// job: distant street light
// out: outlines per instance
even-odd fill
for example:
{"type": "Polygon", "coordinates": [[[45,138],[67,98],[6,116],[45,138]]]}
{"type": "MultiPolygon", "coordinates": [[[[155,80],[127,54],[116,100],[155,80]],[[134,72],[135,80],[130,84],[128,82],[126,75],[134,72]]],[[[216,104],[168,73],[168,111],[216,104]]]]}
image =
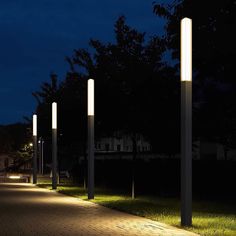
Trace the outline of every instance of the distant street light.
{"type": "Polygon", "coordinates": [[[181,19],[181,226],[192,226],[192,20],[188,18],[181,19]]]}
{"type": "Polygon", "coordinates": [[[37,116],[35,113],[33,116],[33,151],[34,149],[33,158],[33,184],[37,184],[37,116]]]}
{"type": "Polygon", "coordinates": [[[52,105],[52,189],[57,189],[57,103],[53,102],[52,105]]]}
{"type": "Polygon", "coordinates": [[[94,81],[93,79],[89,79],[88,82],[88,199],[94,199],[94,81]]]}

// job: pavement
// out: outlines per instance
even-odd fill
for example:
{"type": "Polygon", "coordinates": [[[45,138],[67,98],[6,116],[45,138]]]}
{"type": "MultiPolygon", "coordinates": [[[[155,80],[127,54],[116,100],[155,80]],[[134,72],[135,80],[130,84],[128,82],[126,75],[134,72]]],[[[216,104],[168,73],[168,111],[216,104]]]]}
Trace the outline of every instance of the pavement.
{"type": "Polygon", "coordinates": [[[68,236],[72,235],[97,236],[105,236],[109,235],[114,236],[189,236],[196,236],[196,234],[161,223],[140,217],[107,208],[91,202],[81,200],[77,198],[66,196],[53,191],[37,187],[31,184],[21,183],[0,183],[0,236],[10,235],[8,236],[20,235],[24,236],[33,235],[43,236],[50,235],[63,235],[68,236]]]}

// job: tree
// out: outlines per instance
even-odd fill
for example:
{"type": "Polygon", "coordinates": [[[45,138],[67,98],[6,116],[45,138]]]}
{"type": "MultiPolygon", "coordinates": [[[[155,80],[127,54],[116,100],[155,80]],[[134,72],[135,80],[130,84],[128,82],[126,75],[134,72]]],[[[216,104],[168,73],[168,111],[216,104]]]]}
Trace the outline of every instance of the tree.
{"type": "MultiPolygon", "coordinates": [[[[49,140],[51,139],[51,105],[53,101],[57,102],[58,106],[58,141],[59,147],[58,151],[59,163],[62,162],[68,166],[72,161],[76,162],[79,154],[84,154],[85,150],[86,130],[85,132],[86,122],[85,118],[86,116],[86,81],[81,74],[73,72],[73,68],[72,71],[67,73],[65,80],[60,83],[57,82],[57,77],[55,74],[51,74],[51,83],[43,83],[40,90],[32,94],[38,102],[37,110],[38,120],[38,136],[41,136],[49,140]]],[[[70,63],[69,59],[66,60],[70,63]]]]}
{"type": "Polygon", "coordinates": [[[0,126],[0,147],[1,153],[6,153],[15,152],[23,148],[25,144],[29,142],[30,138],[27,131],[28,127],[28,124],[18,123],[14,123],[16,124],[12,124],[4,126],[0,126]]]}
{"type": "Polygon", "coordinates": [[[235,130],[236,126],[235,93],[236,85],[235,80],[232,75],[234,74],[234,60],[236,56],[236,38],[235,34],[236,22],[236,5],[234,0],[219,1],[215,2],[207,1],[176,0],[168,4],[164,4],[154,3],[154,11],[158,16],[163,17],[167,20],[166,27],[166,35],[165,37],[168,49],[172,51],[172,57],[176,62],[175,67],[177,71],[179,67],[180,49],[180,20],[185,17],[190,17],[193,21],[193,73],[194,77],[193,81],[194,93],[193,101],[194,115],[194,131],[195,137],[204,137],[210,140],[214,140],[223,143],[226,148],[235,146],[235,130]]]}
{"type": "Polygon", "coordinates": [[[36,113],[38,117],[38,136],[47,137],[51,137],[51,106],[52,102],[57,101],[60,96],[59,95],[58,88],[57,75],[53,73],[50,76],[50,83],[46,82],[44,82],[41,86],[40,90],[32,93],[32,94],[37,101],[38,103],[36,110],[36,113]]]}
{"type": "Polygon", "coordinates": [[[113,134],[117,131],[124,131],[132,136],[133,144],[133,159],[136,160],[137,146],[137,136],[140,132],[150,138],[153,142],[153,146],[158,143],[159,148],[164,147],[162,151],[171,150],[170,146],[175,142],[170,143],[170,137],[177,137],[178,131],[171,120],[178,115],[177,108],[176,98],[178,91],[174,70],[162,61],[162,57],[165,50],[165,43],[164,39],[157,37],[152,37],[149,41],[145,41],[145,33],[141,33],[125,24],[125,19],[122,15],[117,21],[115,25],[115,34],[116,42],[104,44],[97,40],[90,40],[90,46],[96,51],[92,56],[87,50],[76,50],[71,61],[74,69],[77,66],[86,69],[87,77],[91,77],[95,79],[96,108],[96,134],[100,135],[109,134],[113,134]],[[162,123],[167,122],[171,125],[164,127],[162,123]]]}
{"type": "MultiPolygon", "coordinates": [[[[176,97],[178,94],[177,80],[173,69],[162,61],[162,57],[165,50],[165,43],[163,39],[158,37],[153,37],[147,43],[145,40],[145,34],[137,31],[126,25],[124,17],[120,17],[115,24],[115,32],[116,42],[104,44],[97,40],[91,40],[90,45],[95,51],[94,55],[90,55],[89,51],[81,50],[76,50],[72,60],[75,66],[83,67],[86,71],[87,77],[93,77],[96,82],[96,120],[98,129],[95,133],[108,132],[112,133],[117,130],[124,130],[147,133],[149,137],[152,129],[153,131],[153,125],[157,125],[161,117],[165,120],[170,115],[165,113],[175,106],[171,104],[170,100],[176,101],[176,97]],[[153,109],[154,105],[157,108],[153,109]]],[[[159,130],[162,130],[162,125],[159,125],[159,130]]]]}
{"type": "MultiPolygon", "coordinates": [[[[0,154],[7,154],[7,155],[12,157],[14,161],[13,167],[11,168],[16,169],[18,169],[25,161],[30,159],[31,157],[31,153],[26,150],[25,151],[25,146],[28,145],[31,140],[31,136],[28,131],[29,131],[29,124],[25,123],[14,123],[16,124],[12,124],[4,126],[0,126],[0,154]]],[[[6,159],[5,164],[5,168],[7,171],[8,165],[8,159],[6,159]]]]}
{"type": "Polygon", "coordinates": [[[61,143],[69,151],[73,142],[77,144],[81,142],[81,150],[77,150],[77,154],[83,150],[86,151],[85,145],[87,112],[86,104],[87,90],[87,80],[92,77],[95,81],[95,93],[96,137],[113,134],[117,131],[125,132],[131,136],[133,141],[133,159],[136,160],[137,148],[137,137],[140,133],[149,138],[155,151],[173,153],[178,152],[178,121],[179,113],[178,102],[179,90],[175,70],[162,60],[163,54],[166,49],[166,44],[165,39],[156,36],[146,40],[145,33],[141,33],[127,25],[123,16],[116,21],[114,30],[116,42],[112,43],[102,43],[101,41],[92,39],[89,44],[92,50],[79,49],[75,50],[73,56],[65,58],[70,65],[70,69],[65,80],[57,85],[55,78],[51,76],[51,84],[44,83],[40,91],[34,94],[38,102],[37,112],[41,121],[46,128],[44,133],[48,135],[50,131],[49,124],[51,102],[55,100],[58,102],[58,110],[60,114],[58,123],[61,143]]]}
{"type": "Polygon", "coordinates": [[[195,77],[203,81],[207,78],[225,82],[231,82],[235,83],[235,80],[231,77],[234,71],[233,62],[236,55],[236,45],[235,47],[236,36],[231,32],[235,32],[236,22],[236,5],[234,0],[230,0],[213,2],[200,0],[201,1],[181,0],[174,0],[171,4],[163,5],[155,3],[154,6],[154,11],[158,16],[163,17],[167,20],[166,29],[166,39],[168,44],[168,48],[172,50],[172,58],[178,60],[180,56],[180,20],[185,17],[190,17],[193,21],[193,53],[195,77]]]}

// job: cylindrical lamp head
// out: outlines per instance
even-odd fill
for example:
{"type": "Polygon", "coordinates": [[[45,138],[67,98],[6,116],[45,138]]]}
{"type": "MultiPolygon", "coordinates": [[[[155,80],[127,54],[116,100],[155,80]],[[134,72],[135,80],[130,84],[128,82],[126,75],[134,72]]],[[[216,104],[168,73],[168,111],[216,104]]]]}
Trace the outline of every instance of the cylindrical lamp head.
{"type": "Polygon", "coordinates": [[[33,116],[33,136],[37,136],[37,116],[35,113],[33,116]]]}
{"type": "Polygon", "coordinates": [[[52,129],[57,129],[57,104],[58,103],[54,102],[52,104],[52,129]]]}
{"type": "Polygon", "coordinates": [[[181,81],[192,81],[192,20],[188,18],[183,18],[181,21],[181,81]]]}
{"type": "Polygon", "coordinates": [[[88,82],[88,116],[94,116],[94,81],[93,79],[89,79],[88,82]]]}

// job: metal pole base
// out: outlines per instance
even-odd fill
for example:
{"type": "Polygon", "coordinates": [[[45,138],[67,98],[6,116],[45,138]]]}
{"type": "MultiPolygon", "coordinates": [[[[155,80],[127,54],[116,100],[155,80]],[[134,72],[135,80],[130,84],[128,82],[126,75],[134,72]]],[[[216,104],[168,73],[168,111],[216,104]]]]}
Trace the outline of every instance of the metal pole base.
{"type": "Polygon", "coordinates": [[[192,226],[192,81],[181,81],[181,226],[192,226]]]}
{"type": "Polygon", "coordinates": [[[38,146],[37,141],[37,136],[33,136],[33,146],[34,150],[33,159],[33,184],[37,184],[37,144],[38,146]]]}
{"type": "Polygon", "coordinates": [[[57,189],[57,183],[58,179],[57,170],[57,129],[52,129],[52,189],[57,189]]]}
{"type": "Polygon", "coordinates": [[[88,116],[88,184],[87,182],[88,188],[88,199],[94,199],[94,116],[88,116]]]}

